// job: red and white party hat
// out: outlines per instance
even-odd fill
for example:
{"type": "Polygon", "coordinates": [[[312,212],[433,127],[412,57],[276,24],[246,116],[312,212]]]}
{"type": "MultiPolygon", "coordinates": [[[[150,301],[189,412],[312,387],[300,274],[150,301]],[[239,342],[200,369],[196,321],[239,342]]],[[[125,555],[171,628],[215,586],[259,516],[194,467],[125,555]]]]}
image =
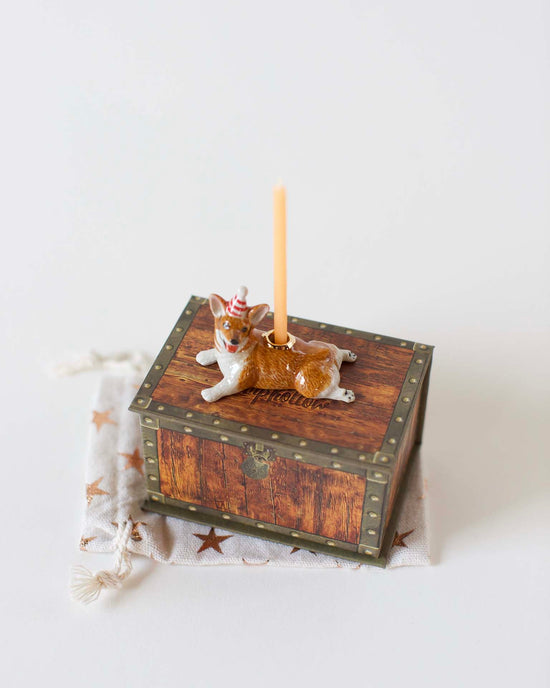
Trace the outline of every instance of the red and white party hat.
{"type": "Polygon", "coordinates": [[[231,316],[243,318],[249,310],[246,303],[246,297],[249,290],[244,286],[240,286],[235,294],[229,302],[227,306],[227,314],[231,316]]]}

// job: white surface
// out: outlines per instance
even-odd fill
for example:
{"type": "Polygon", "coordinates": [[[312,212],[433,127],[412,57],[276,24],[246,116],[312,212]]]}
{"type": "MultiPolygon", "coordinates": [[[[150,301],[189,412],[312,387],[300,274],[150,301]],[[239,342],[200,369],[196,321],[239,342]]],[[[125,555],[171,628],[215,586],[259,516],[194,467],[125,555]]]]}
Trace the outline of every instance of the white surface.
{"type": "Polygon", "coordinates": [[[543,2],[278,2],[67,2],[12,2],[2,17],[2,138],[4,260],[2,274],[2,531],[3,535],[1,664],[6,686],[224,686],[353,685],[382,686],[549,685],[549,610],[549,323],[548,246],[549,118],[548,5],[543,2]],[[54,383],[43,376],[43,364],[71,351],[140,348],[156,353],[190,293],[230,293],[244,280],[250,288],[250,302],[271,300],[271,185],[281,176],[289,192],[289,308],[291,313],[436,344],[423,454],[429,467],[434,564],[429,570],[289,571],[258,569],[183,569],[136,561],[137,574],[126,591],[85,610],[70,603],[67,593],[70,564],[104,567],[111,562],[78,552],[88,402],[96,383],[92,375],[54,383]]]}

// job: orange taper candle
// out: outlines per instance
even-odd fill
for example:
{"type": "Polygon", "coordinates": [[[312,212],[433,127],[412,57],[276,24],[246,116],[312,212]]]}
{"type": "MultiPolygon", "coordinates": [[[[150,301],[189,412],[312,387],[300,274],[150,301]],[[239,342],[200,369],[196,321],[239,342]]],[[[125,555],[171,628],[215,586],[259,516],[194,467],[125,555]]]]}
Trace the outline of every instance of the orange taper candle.
{"type": "Polygon", "coordinates": [[[286,192],[284,186],[278,185],[273,190],[274,210],[274,338],[275,344],[280,345],[286,344],[288,339],[287,332],[287,286],[286,263],[286,192]]]}

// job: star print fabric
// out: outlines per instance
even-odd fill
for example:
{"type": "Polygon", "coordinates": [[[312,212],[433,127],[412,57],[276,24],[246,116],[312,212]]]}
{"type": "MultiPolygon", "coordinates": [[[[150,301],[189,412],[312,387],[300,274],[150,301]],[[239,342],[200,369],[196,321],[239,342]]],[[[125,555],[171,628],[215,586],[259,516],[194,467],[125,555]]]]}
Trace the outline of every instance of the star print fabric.
{"type": "MultiPolygon", "coordinates": [[[[89,415],[90,425],[86,472],[86,488],[83,495],[84,515],[80,545],[82,551],[99,552],[113,552],[116,548],[117,536],[122,526],[130,522],[127,548],[130,552],[143,555],[160,562],[183,565],[213,565],[220,564],[284,566],[314,568],[359,568],[357,563],[247,536],[235,534],[224,530],[144,511],[140,507],[146,496],[145,475],[138,416],[127,409],[142,379],[140,375],[119,375],[107,374],[102,377],[100,387],[89,415]]],[[[426,487],[423,479],[421,462],[418,457],[410,472],[406,498],[402,506],[387,564],[388,568],[429,564],[428,537],[426,518],[426,487]]]]}

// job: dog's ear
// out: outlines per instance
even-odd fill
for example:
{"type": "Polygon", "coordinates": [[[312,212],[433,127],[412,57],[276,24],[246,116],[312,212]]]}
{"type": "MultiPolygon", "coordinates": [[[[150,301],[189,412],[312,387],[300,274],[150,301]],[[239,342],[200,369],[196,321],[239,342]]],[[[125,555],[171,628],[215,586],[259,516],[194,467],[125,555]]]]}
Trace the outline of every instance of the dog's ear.
{"type": "Polygon", "coordinates": [[[225,314],[227,302],[223,298],[216,294],[212,293],[209,297],[209,301],[211,310],[215,318],[221,317],[225,314]]]}
{"type": "Polygon", "coordinates": [[[260,323],[266,315],[269,310],[269,305],[265,304],[261,304],[253,307],[249,310],[248,316],[250,323],[254,326],[260,323]]]}

